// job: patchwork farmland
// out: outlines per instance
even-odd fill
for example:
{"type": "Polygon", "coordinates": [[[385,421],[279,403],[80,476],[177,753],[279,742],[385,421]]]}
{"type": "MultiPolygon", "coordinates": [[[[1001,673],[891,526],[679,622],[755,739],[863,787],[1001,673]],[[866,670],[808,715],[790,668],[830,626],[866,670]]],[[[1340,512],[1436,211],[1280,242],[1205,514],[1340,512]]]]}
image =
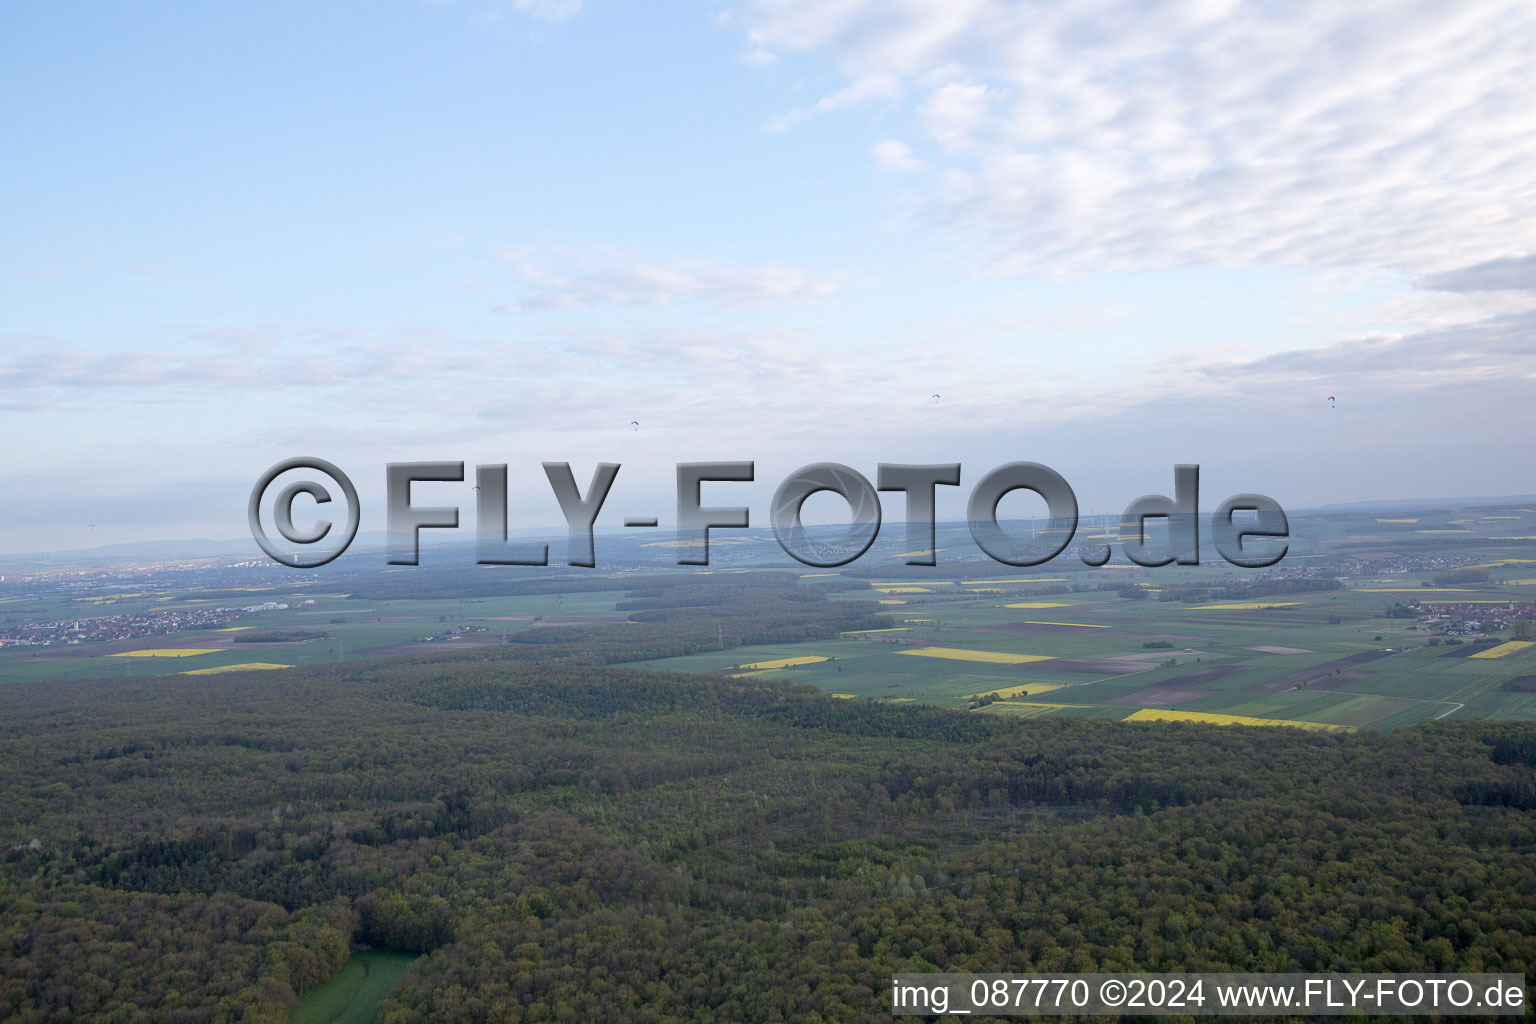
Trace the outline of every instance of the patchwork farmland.
{"type": "Polygon", "coordinates": [[[1333,513],[1298,519],[1287,559],[1272,572],[1237,571],[1211,555],[1198,567],[1143,568],[1120,561],[1092,570],[1066,556],[1038,569],[1014,569],[969,553],[963,527],[941,527],[937,566],[906,566],[910,551],[893,543],[842,569],[798,570],[763,536],[729,544],[731,566],[696,570],[655,562],[675,555],[634,549],[650,565],[497,577],[371,571],[255,586],[61,588],[2,599],[0,631],[22,636],[28,623],[49,622],[59,643],[0,647],[0,680],[243,672],[278,673],[291,666],[414,655],[433,657],[509,644],[524,650],[550,637],[567,637],[573,657],[593,656],[582,637],[608,650],[638,623],[673,622],[695,631],[690,653],[604,653],[636,668],[794,681],[844,699],[926,703],[977,714],[1284,725],[1380,731],[1442,718],[1531,719],[1536,713],[1536,511],[1416,510],[1409,514],[1333,513]],[[830,607],[865,608],[851,625],[802,639],[753,642],[742,623],[755,593],[787,589],[830,607]],[[109,633],[89,623],[162,621],[171,628],[81,643],[69,637],[109,633]],[[658,579],[671,597],[655,597],[658,579]]]}
{"type": "MultiPolygon", "coordinates": [[[[926,567],[864,573],[857,562],[838,574],[821,572],[805,581],[860,580],[900,606],[888,606],[892,626],[802,646],[825,660],[782,668],[774,674],[861,699],[927,702],[977,713],[1033,717],[1056,716],[1386,730],[1438,718],[1528,719],[1536,715],[1536,643],[1513,636],[1536,600],[1531,540],[1503,533],[1507,518],[1441,512],[1406,516],[1323,516],[1306,554],[1280,593],[1240,600],[1221,600],[1223,573],[1206,568],[1107,566],[1090,574],[1002,573],[944,578],[926,567]],[[1347,573],[1316,572],[1317,590],[1306,590],[1309,566],[1346,565],[1347,573]]],[[[656,661],[653,667],[710,672],[727,671],[760,653],[743,649],[656,661]]],[[[1536,512],[1507,514],[1536,521],[1536,512]]],[[[786,657],[786,648],[761,652],[786,657]]]]}

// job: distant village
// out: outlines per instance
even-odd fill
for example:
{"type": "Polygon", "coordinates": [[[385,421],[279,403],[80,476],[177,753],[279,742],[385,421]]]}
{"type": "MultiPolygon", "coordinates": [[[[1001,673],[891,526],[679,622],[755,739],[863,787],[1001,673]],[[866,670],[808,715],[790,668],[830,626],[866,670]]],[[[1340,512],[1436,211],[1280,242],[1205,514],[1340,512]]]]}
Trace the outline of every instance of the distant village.
{"type": "Polygon", "coordinates": [[[195,630],[210,630],[228,626],[247,614],[289,609],[289,603],[265,602],[251,606],[227,608],[171,609],[98,617],[20,623],[0,628],[0,648],[25,647],[46,647],[94,642],[125,640],[195,630]]]}
{"type": "Polygon", "coordinates": [[[1514,628],[1517,639],[1529,639],[1536,629],[1536,603],[1511,600],[1507,605],[1498,605],[1463,603],[1410,603],[1409,608],[1417,607],[1421,614],[1419,621],[1422,627],[1434,634],[1450,638],[1481,636],[1491,632],[1500,632],[1514,628]]]}

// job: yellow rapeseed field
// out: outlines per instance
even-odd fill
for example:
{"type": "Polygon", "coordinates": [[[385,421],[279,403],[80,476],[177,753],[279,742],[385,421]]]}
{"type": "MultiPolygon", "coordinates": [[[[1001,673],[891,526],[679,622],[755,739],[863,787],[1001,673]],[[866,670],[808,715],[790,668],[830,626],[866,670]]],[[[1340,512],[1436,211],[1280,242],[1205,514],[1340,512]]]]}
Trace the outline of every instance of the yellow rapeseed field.
{"type": "Polygon", "coordinates": [[[1288,726],[1325,731],[1354,731],[1353,727],[1303,721],[1262,718],[1247,716],[1159,709],[1142,709],[1127,717],[1126,721],[1185,721],[1227,725],[1271,726],[1288,726]]]}
{"type": "Polygon", "coordinates": [[[798,657],[783,658],[746,664],[737,667],[744,669],[775,669],[793,666],[823,662],[831,660],[829,656],[802,656],[798,657]]]}
{"type": "Polygon", "coordinates": [[[1049,656],[1028,655],[944,647],[924,647],[900,651],[897,654],[955,660],[1007,664],[1022,664],[1053,659],[1049,656]]]}
{"type": "Polygon", "coordinates": [[[291,668],[295,666],[284,664],[260,662],[253,662],[213,667],[184,671],[179,674],[204,675],[238,671],[257,670],[270,670],[291,668]]]}
{"type": "Polygon", "coordinates": [[[1278,607],[1287,607],[1300,604],[1300,602],[1271,602],[1265,603],[1218,604],[1199,606],[1192,606],[1194,610],[1254,610],[1278,607]]]}
{"type": "Polygon", "coordinates": [[[1532,646],[1534,642],[1526,641],[1508,641],[1490,649],[1477,652],[1469,656],[1470,658],[1483,659],[1500,658],[1532,646]]]}
{"type": "Polygon", "coordinates": [[[1003,605],[1004,608],[1035,609],[1069,607],[1068,604],[1056,602],[1023,602],[1019,603],[1012,603],[1003,605]]]}
{"type": "Polygon", "coordinates": [[[1111,628],[1110,626],[1102,624],[1090,624],[1071,622],[1061,622],[1041,620],[1022,620],[1022,624],[1058,625],[1063,626],[1083,628],[1111,628]]]}
{"type": "Polygon", "coordinates": [[[115,657],[168,657],[173,658],[188,657],[219,652],[223,649],[178,648],[173,649],[144,649],[119,653],[108,656],[115,657]]]}

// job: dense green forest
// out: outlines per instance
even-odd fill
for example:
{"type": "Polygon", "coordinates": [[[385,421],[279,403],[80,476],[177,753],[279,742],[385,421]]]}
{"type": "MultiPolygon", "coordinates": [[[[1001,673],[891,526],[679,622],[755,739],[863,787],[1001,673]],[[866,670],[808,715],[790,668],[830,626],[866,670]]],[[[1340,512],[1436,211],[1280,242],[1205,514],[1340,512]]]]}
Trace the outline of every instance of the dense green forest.
{"type": "Polygon", "coordinates": [[[375,662],[296,672],[19,685],[0,690],[5,785],[0,1017],[13,1021],[277,1021],[345,960],[353,943],[424,954],[379,1012],[380,1021],[885,1020],[888,977],[894,970],[1167,969],[1529,970],[1536,962],[1536,730],[1526,725],[1447,723],[1379,735],[1061,720],[1022,723],[919,707],[835,700],[766,680],[717,680],[580,664],[528,663],[525,650],[503,648],[434,661],[375,662]]]}
{"type": "Polygon", "coordinates": [[[1383,735],[1076,720],[1010,720],[897,703],[837,700],[775,681],[664,674],[615,666],[700,649],[821,637],[887,623],[872,600],[832,600],[791,580],[640,578],[629,581],[625,623],[542,627],[498,648],[263,673],[16,685],[0,688],[0,767],[6,781],[0,825],[0,1019],[19,1022],[280,1022],[360,946],[421,955],[377,1012],[379,1021],[884,1021],[889,977],[895,970],[1527,970],[1536,958],[1536,725],[1443,723],[1383,735]]]}
{"type": "Polygon", "coordinates": [[[851,582],[806,589],[788,574],[763,575],[700,580],[690,576],[664,576],[627,580],[628,597],[616,609],[628,613],[626,627],[617,630],[607,625],[552,626],[511,636],[512,643],[526,646],[521,656],[543,661],[553,657],[586,662],[612,664],[667,658],[750,644],[788,643],[837,638],[842,631],[888,628],[893,623],[874,600],[828,600],[828,593],[856,588],[870,593],[868,584],[851,582]]]}

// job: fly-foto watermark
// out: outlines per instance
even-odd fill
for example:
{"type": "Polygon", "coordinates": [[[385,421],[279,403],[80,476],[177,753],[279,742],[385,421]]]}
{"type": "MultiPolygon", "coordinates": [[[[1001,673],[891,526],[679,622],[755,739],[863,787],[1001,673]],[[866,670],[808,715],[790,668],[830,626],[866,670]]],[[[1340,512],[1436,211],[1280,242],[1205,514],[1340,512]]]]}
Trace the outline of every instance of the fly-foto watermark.
{"type": "MultiPolygon", "coordinates": [[[[882,519],[879,491],[905,494],[907,565],[936,565],[936,488],[960,486],[961,464],[879,464],[875,483],[850,466],[818,462],[789,474],[775,491],[768,515],[774,536],[785,553],[805,565],[818,568],[844,567],[867,552],[879,535],[882,519]],[[849,505],[849,521],[835,533],[802,524],[804,502],[821,491],[839,495],[849,505]]],[[[338,558],[356,537],[361,511],[356,488],[345,472],[321,458],[299,457],[278,462],[260,477],[249,496],[248,517],[253,536],[269,558],[294,568],[314,568],[338,558]],[[270,538],[262,522],[263,507],[279,476],[306,469],[329,477],[345,505],[345,525],[333,533],[334,522],[321,518],[305,530],[294,523],[294,501],[305,494],[321,508],[334,502],[332,488],[310,478],[288,483],[277,492],[269,518],[286,547],[270,538]]],[[[1036,462],[1011,462],[991,470],[971,489],[966,518],[975,544],[992,559],[1011,566],[1037,566],[1053,560],[1071,545],[1079,528],[1078,501],[1062,475],[1036,462]],[[1003,497],[1020,490],[1032,492],[1047,503],[1048,521],[1027,539],[1010,535],[997,521],[1003,497]]],[[[1181,464],[1174,468],[1174,497],[1147,495],[1132,501],[1119,520],[1118,541],[1128,559],[1141,567],[1200,564],[1199,465],[1181,464]],[[1153,539],[1152,522],[1166,524],[1161,538],[1153,539]]],[[[756,480],[753,461],[677,463],[676,532],[679,566],[708,566],[710,530],[749,528],[751,510],[744,506],[704,505],[703,490],[756,480]]],[[[418,565],[420,530],[460,528],[460,507],[412,505],[411,486],[423,482],[464,482],[464,462],[411,462],[386,465],[387,562],[392,565],[418,565]]],[[[1210,517],[1211,538],[1219,555],[1234,566],[1259,569],[1277,564],[1288,551],[1289,524],[1281,505],[1264,495],[1245,493],[1226,498],[1210,517]]],[[[482,565],[548,566],[548,544],[508,540],[508,466],[492,463],[475,467],[476,563],[482,565]]],[[[596,566],[594,525],[622,466],[600,462],[583,495],[568,462],[543,462],[544,470],[570,532],[567,565],[596,566]]],[[[1077,555],[1086,566],[1105,566],[1113,555],[1110,543],[1080,545],[1077,555]]],[[[625,517],[625,528],[658,528],[656,516],[625,517]]]]}

